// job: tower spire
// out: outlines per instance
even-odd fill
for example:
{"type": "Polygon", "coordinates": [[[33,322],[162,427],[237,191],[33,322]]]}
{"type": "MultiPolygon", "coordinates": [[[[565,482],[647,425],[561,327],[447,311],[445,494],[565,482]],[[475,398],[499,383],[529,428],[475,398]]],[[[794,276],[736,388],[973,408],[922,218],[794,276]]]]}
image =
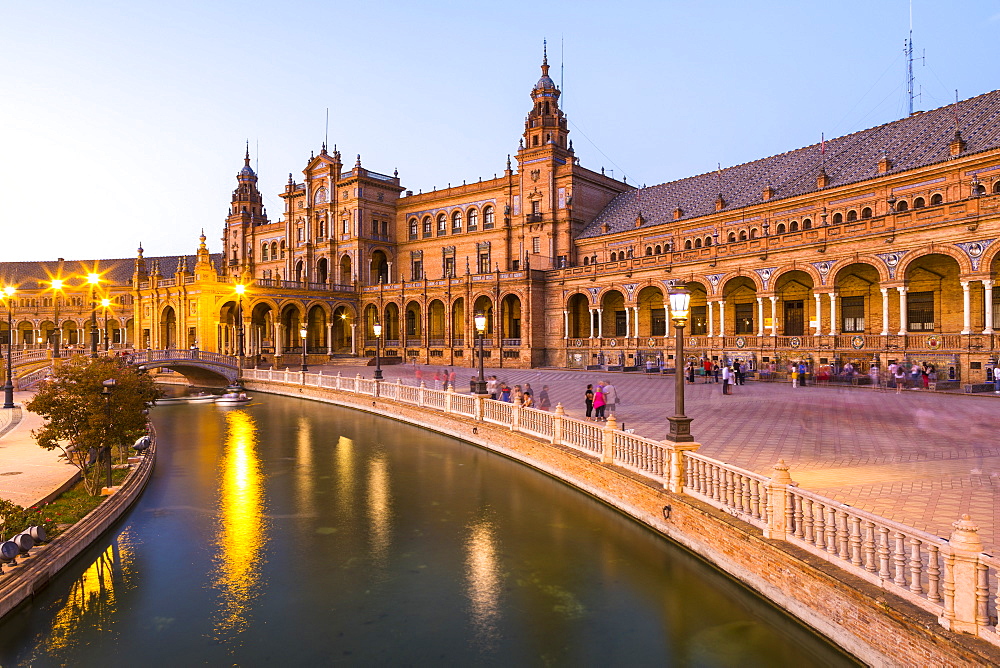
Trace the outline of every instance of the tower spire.
{"type": "Polygon", "coordinates": [[[247,138],[246,144],[245,163],[246,167],[250,165],[249,144],[249,140],[247,138]]]}

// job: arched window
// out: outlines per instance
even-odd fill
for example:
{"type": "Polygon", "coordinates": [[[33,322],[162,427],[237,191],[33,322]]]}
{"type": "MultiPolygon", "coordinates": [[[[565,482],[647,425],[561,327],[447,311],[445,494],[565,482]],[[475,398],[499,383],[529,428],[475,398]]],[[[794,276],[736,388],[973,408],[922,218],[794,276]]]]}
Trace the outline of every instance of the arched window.
{"type": "Polygon", "coordinates": [[[802,229],[805,230],[811,229],[812,225],[812,223],[811,219],[807,218],[803,220],[802,225],[802,229]]]}
{"type": "Polygon", "coordinates": [[[750,239],[754,239],[757,238],[757,229],[755,228],[751,228],[749,236],[750,239]]]}
{"type": "Polygon", "coordinates": [[[850,210],[847,215],[847,221],[849,222],[856,221],[858,216],[857,215],[857,211],[855,210],[850,210]]]}
{"type": "Polygon", "coordinates": [[[456,210],[452,215],[452,233],[461,233],[463,226],[463,215],[461,210],[456,210]]]}
{"type": "Polygon", "coordinates": [[[909,206],[906,200],[899,200],[894,207],[897,212],[903,212],[908,210],[909,206]]]}
{"type": "Polygon", "coordinates": [[[584,257],[583,261],[583,265],[586,266],[590,265],[589,264],[589,257],[584,257]]]}
{"type": "Polygon", "coordinates": [[[704,245],[707,247],[712,245],[712,238],[713,237],[709,236],[705,238],[704,245]]]}
{"type": "Polygon", "coordinates": [[[797,232],[799,228],[798,221],[791,221],[789,224],[789,232],[797,232]]]}
{"type": "Polygon", "coordinates": [[[776,232],[778,234],[784,234],[786,231],[786,227],[784,223],[780,223],[777,225],[776,232]]]}
{"type": "Polygon", "coordinates": [[[981,184],[978,184],[974,189],[974,194],[978,196],[983,195],[985,195],[987,191],[985,186],[981,184]]]}
{"type": "Polygon", "coordinates": [[[320,219],[318,226],[318,237],[322,239],[326,236],[326,219],[320,219]]]}
{"type": "Polygon", "coordinates": [[[646,247],[645,251],[645,255],[647,256],[651,256],[653,255],[653,251],[652,247],[646,247]]]}
{"type": "Polygon", "coordinates": [[[614,252],[613,251],[610,255],[610,262],[616,262],[617,260],[617,254],[614,252]]]}
{"type": "Polygon", "coordinates": [[[442,213],[437,216],[437,234],[440,235],[447,233],[447,219],[446,214],[442,213]]]}
{"type": "Polygon", "coordinates": [[[871,218],[872,216],[872,210],[870,207],[866,207],[862,209],[861,214],[861,218],[864,219],[871,218]]]}
{"type": "Polygon", "coordinates": [[[280,259],[284,259],[285,257],[286,247],[286,243],[284,239],[283,238],[280,242],[280,259]]]}
{"type": "Polygon", "coordinates": [[[423,237],[430,237],[432,233],[432,221],[429,216],[425,216],[422,221],[422,233],[423,237]]]}
{"type": "Polygon", "coordinates": [[[931,206],[941,205],[943,202],[943,196],[940,194],[933,194],[931,198],[931,206]]]}
{"type": "Polygon", "coordinates": [[[684,245],[685,250],[691,250],[692,248],[692,242],[690,239],[686,240],[685,241],[685,247],[684,245]]]}
{"type": "Polygon", "coordinates": [[[924,208],[926,204],[924,198],[920,197],[914,198],[913,207],[914,209],[919,208],[924,208]]]}
{"type": "Polygon", "coordinates": [[[271,242],[271,251],[270,255],[272,260],[278,260],[278,246],[277,242],[271,242]]]}
{"type": "Polygon", "coordinates": [[[696,238],[694,242],[694,247],[697,248],[701,248],[702,246],[702,242],[701,238],[696,238]]]}
{"type": "Polygon", "coordinates": [[[417,239],[419,231],[418,227],[418,220],[415,218],[411,218],[409,221],[409,239],[417,239]]]}
{"type": "Polygon", "coordinates": [[[477,230],[478,226],[478,220],[479,214],[477,209],[473,208],[468,210],[467,215],[468,222],[467,223],[467,230],[472,231],[477,230]]]}
{"type": "Polygon", "coordinates": [[[993,184],[993,191],[991,191],[995,194],[1000,194],[1000,179],[993,184]]]}
{"type": "Polygon", "coordinates": [[[268,261],[269,257],[269,244],[265,242],[262,246],[261,251],[261,261],[268,261]]]}
{"type": "Polygon", "coordinates": [[[748,238],[747,232],[745,230],[741,230],[739,234],[739,240],[742,241],[746,241],[748,238]]]}
{"type": "Polygon", "coordinates": [[[484,225],[484,229],[491,229],[494,227],[495,217],[495,212],[493,206],[488,205],[483,208],[484,225]]]}
{"type": "Polygon", "coordinates": [[[833,215],[833,221],[831,221],[835,224],[839,224],[843,222],[843,216],[842,214],[838,212],[833,215]]]}
{"type": "Polygon", "coordinates": [[[737,238],[735,232],[731,232],[728,234],[727,241],[730,243],[736,242],[737,238]]]}
{"type": "Polygon", "coordinates": [[[662,253],[662,249],[660,245],[657,245],[656,247],[655,245],[654,252],[657,256],[658,255],[662,253]]]}

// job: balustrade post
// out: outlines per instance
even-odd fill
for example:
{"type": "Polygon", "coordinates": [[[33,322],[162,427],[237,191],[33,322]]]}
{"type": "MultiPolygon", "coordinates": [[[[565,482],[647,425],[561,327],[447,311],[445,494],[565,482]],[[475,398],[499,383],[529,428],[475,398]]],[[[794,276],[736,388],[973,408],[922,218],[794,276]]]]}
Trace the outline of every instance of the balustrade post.
{"type": "Polygon", "coordinates": [[[473,394],[475,419],[477,422],[482,422],[484,418],[485,396],[481,395],[473,394]]]}
{"type": "Polygon", "coordinates": [[[962,515],[962,519],[952,525],[956,530],[951,534],[948,545],[942,548],[944,559],[944,576],[943,580],[944,606],[944,613],[939,619],[940,624],[950,630],[978,635],[982,620],[979,614],[979,598],[976,593],[979,582],[979,562],[980,554],[983,550],[983,544],[978,535],[979,527],[972,522],[969,515],[962,515]]]}
{"type": "Polygon", "coordinates": [[[336,389],[340,390],[341,389],[341,385],[342,373],[338,371],[336,378],[336,383],[335,385],[336,389]]]}
{"type": "Polygon", "coordinates": [[[558,402],[553,414],[553,426],[551,443],[559,445],[562,444],[563,436],[563,420],[565,415],[565,411],[561,403],[558,402]]]}
{"type": "Polygon", "coordinates": [[[789,499],[788,486],[794,484],[789,473],[789,468],[783,459],[773,466],[773,473],[765,488],[767,496],[767,521],[763,533],[765,538],[781,540],[785,540],[787,535],[791,528],[787,511],[789,499]]]}
{"type": "Polygon", "coordinates": [[[668,470],[664,480],[664,487],[667,491],[677,494],[683,494],[684,490],[686,474],[685,468],[684,451],[697,451],[701,444],[696,442],[677,442],[665,440],[660,442],[667,454],[668,462],[668,470]]]}
{"type": "Polygon", "coordinates": [[[510,430],[515,432],[519,431],[520,421],[520,412],[521,406],[517,404],[512,404],[511,409],[511,419],[510,430]]]}
{"type": "Polygon", "coordinates": [[[446,391],[445,404],[444,413],[452,413],[452,407],[453,397],[455,393],[453,387],[450,383],[446,391]]]}
{"type": "Polygon", "coordinates": [[[603,430],[603,442],[602,463],[607,464],[614,464],[614,434],[617,429],[617,422],[613,413],[608,417],[603,430]]]}
{"type": "Polygon", "coordinates": [[[424,406],[424,395],[426,387],[425,382],[422,380],[418,389],[418,398],[417,405],[421,407],[424,406]]]}

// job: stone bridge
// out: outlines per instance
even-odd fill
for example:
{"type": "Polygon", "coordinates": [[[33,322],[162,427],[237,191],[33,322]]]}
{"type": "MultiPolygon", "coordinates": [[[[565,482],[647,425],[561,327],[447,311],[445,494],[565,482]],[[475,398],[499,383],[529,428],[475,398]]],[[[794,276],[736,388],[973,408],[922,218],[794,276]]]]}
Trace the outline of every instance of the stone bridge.
{"type": "Polygon", "coordinates": [[[125,358],[128,362],[146,369],[167,368],[182,374],[193,385],[208,387],[223,386],[235,382],[239,375],[237,357],[208,351],[176,349],[166,350],[138,350],[130,352],[125,358]]]}

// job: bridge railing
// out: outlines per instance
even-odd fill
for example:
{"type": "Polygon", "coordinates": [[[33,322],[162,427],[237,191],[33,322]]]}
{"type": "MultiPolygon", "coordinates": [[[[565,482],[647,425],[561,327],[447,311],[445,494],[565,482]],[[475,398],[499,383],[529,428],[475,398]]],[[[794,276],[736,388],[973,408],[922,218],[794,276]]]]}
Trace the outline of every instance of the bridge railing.
{"type": "Polygon", "coordinates": [[[353,377],[251,369],[244,372],[245,380],[274,381],[335,389],[359,395],[379,397],[433,411],[470,417],[572,449],[605,464],[618,466],[676,494],[688,495],[723,511],[762,531],[765,538],[788,542],[909,601],[936,615],[944,627],[975,635],[1000,646],[996,620],[1000,614],[1000,558],[984,553],[975,525],[966,516],[957,522],[949,541],[797,487],[783,462],[776,464],[770,478],[696,453],[697,444],[657,441],[619,430],[613,415],[602,425],[565,416],[561,404],[552,413],[448,390],[438,390],[353,377]]]}
{"type": "Polygon", "coordinates": [[[174,349],[148,350],[136,350],[129,353],[127,357],[132,363],[145,364],[156,362],[178,361],[189,360],[206,362],[234,368],[238,366],[238,360],[235,356],[209,351],[185,349],[174,349]]]}

